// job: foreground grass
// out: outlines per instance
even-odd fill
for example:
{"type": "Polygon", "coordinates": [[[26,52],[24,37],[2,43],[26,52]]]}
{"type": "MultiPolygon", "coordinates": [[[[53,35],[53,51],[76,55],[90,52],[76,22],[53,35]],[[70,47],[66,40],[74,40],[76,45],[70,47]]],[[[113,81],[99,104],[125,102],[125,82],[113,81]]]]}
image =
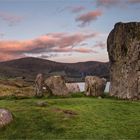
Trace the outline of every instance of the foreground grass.
{"type": "Polygon", "coordinates": [[[81,97],[79,98],[73,98],[49,99],[45,98],[41,99],[34,99],[12,100],[0,100],[0,108],[6,108],[12,111],[14,116],[14,121],[8,126],[6,128],[0,129],[0,139],[60,139],[104,139],[108,140],[121,139],[140,139],[140,102],[132,101],[127,101],[111,99],[101,99],[93,98],[81,97]],[[37,106],[35,102],[42,101],[47,102],[47,106],[41,107],[37,106]],[[67,114],[59,110],[70,110],[76,113],[76,115],[67,114]]]}

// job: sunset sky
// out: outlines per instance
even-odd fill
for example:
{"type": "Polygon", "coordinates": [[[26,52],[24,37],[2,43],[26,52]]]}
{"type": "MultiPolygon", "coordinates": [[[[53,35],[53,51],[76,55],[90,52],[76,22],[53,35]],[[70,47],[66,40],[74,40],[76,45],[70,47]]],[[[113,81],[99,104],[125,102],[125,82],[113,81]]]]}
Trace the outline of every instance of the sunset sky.
{"type": "Polygon", "coordinates": [[[108,62],[108,56],[106,46],[106,40],[109,33],[113,28],[116,22],[121,22],[140,21],[140,0],[0,0],[0,61],[2,61],[25,57],[37,57],[51,60],[61,62],[65,62],[72,63],[70,62],[89,61],[99,61],[108,62]]]}

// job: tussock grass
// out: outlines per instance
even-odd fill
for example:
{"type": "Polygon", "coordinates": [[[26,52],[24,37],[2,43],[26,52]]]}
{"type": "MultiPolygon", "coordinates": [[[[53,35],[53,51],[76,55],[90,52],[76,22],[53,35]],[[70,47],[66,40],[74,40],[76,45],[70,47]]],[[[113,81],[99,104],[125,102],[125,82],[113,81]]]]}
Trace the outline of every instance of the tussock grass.
{"type": "Polygon", "coordinates": [[[10,97],[14,98],[12,97],[18,97],[16,98],[20,97],[24,97],[22,98],[27,97],[32,97],[34,95],[34,91],[35,92],[33,87],[32,86],[24,87],[19,88],[19,87],[7,85],[0,84],[0,98],[2,98],[6,97],[6,98],[10,97]]]}

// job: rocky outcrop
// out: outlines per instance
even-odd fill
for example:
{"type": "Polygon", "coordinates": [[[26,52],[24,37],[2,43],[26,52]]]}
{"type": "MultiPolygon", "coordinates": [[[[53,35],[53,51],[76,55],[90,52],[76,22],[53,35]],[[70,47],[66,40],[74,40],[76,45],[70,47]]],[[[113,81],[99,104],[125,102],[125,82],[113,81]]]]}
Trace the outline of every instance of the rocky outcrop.
{"type": "Polygon", "coordinates": [[[52,94],[55,95],[61,96],[68,95],[69,92],[67,86],[66,88],[66,84],[64,78],[61,76],[52,76],[48,78],[47,78],[45,82],[45,83],[49,88],[50,89],[52,94]]]}
{"type": "Polygon", "coordinates": [[[10,111],[6,109],[0,109],[0,128],[4,127],[13,121],[13,117],[10,111]]]}
{"type": "Polygon", "coordinates": [[[110,90],[110,95],[113,96],[124,99],[140,99],[140,22],[132,22],[130,23],[117,23],[114,28],[109,35],[108,39],[107,40],[107,48],[109,56],[110,64],[110,83],[111,81],[110,90]]]}
{"type": "Polygon", "coordinates": [[[98,78],[100,77],[92,76],[86,76],[85,81],[85,92],[86,96],[102,96],[104,93],[105,88],[106,84],[106,80],[104,79],[98,78]]]}
{"type": "Polygon", "coordinates": [[[66,85],[68,89],[69,93],[73,93],[80,92],[80,89],[78,84],[76,83],[66,83],[66,85]]]}

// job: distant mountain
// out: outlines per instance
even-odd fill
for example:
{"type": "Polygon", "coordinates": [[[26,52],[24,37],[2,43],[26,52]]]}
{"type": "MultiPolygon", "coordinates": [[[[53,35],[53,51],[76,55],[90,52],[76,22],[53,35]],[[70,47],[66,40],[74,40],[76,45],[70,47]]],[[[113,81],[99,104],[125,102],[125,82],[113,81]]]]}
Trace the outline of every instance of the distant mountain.
{"type": "Polygon", "coordinates": [[[38,73],[42,73],[46,76],[55,75],[61,75],[65,76],[67,80],[74,81],[79,80],[77,81],[81,81],[87,75],[94,75],[107,78],[108,80],[109,78],[109,63],[98,62],[94,61],[83,62],[73,63],[61,63],[43,59],[30,57],[26,57],[28,58],[24,58],[8,61],[4,62],[0,62],[0,77],[23,77],[33,79],[38,73]]]}

